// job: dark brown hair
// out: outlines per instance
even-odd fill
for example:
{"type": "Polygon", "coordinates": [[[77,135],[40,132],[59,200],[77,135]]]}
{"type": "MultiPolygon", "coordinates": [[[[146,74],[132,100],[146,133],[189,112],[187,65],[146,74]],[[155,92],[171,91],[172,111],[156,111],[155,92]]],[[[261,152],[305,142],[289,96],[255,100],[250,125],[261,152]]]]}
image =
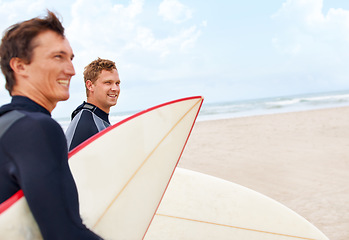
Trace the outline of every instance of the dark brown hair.
{"type": "Polygon", "coordinates": [[[53,31],[64,37],[64,29],[60,21],[54,13],[48,10],[46,17],[42,18],[37,17],[32,19],[15,24],[8,28],[5,32],[2,39],[0,49],[0,63],[1,69],[4,75],[6,80],[6,84],[5,86],[11,96],[12,89],[16,82],[12,68],[10,66],[10,60],[13,58],[20,58],[30,65],[31,62],[34,48],[36,47],[35,42],[35,38],[41,33],[48,30],[53,31]]]}
{"type": "MultiPolygon", "coordinates": [[[[97,80],[102,70],[111,71],[114,69],[118,70],[117,69],[115,64],[116,63],[110,60],[98,58],[99,59],[97,59],[93,61],[88,65],[84,68],[84,76],[85,88],[86,86],[86,81],[89,80],[93,83],[97,80]]],[[[86,87],[86,93],[88,96],[88,90],[86,87]]]]}

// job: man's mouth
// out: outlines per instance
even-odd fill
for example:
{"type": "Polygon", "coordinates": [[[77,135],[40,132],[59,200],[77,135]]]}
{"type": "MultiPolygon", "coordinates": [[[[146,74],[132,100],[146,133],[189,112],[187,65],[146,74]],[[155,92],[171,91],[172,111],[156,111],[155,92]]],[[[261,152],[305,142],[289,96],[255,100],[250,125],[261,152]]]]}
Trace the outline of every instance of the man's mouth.
{"type": "Polygon", "coordinates": [[[67,80],[58,80],[57,82],[61,85],[68,87],[69,86],[69,82],[71,81],[67,80]]]}
{"type": "Polygon", "coordinates": [[[115,98],[119,95],[116,94],[108,94],[109,97],[115,98]]]}

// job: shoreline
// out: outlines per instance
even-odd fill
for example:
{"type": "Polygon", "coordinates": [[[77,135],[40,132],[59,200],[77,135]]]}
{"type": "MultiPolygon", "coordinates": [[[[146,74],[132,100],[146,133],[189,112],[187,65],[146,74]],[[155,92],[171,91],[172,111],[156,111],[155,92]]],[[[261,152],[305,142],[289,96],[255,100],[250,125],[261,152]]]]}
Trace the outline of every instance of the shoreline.
{"type": "Polygon", "coordinates": [[[340,108],[344,108],[349,107],[349,105],[344,104],[344,105],[322,106],[303,108],[292,108],[274,109],[255,111],[253,110],[244,112],[236,113],[224,113],[220,114],[206,115],[198,116],[197,121],[197,122],[210,121],[219,120],[223,120],[239,118],[252,117],[268,115],[281,114],[291,113],[304,112],[320,110],[326,110],[336,108],[334,109],[340,108]]]}
{"type": "Polygon", "coordinates": [[[218,177],[244,186],[268,196],[290,208],[305,218],[317,227],[330,239],[342,240],[349,239],[349,218],[348,214],[349,190],[349,106],[341,107],[251,116],[212,120],[198,121],[194,127],[178,166],[218,177]]]}

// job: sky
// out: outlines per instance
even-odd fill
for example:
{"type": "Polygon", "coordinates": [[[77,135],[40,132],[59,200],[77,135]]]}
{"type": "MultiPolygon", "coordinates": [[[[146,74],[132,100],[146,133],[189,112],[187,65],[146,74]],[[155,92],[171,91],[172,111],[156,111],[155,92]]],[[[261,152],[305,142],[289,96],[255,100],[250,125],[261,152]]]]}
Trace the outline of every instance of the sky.
{"type": "MultiPolygon", "coordinates": [[[[60,15],[66,31],[66,36],[72,46],[75,56],[73,62],[76,73],[70,84],[70,99],[64,102],[60,102],[52,113],[55,118],[69,117],[72,111],[86,99],[82,72],[86,65],[99,57],[115,61],[121,80],[121,93],[116,106],[111,109],[111,114],[120,112],[141,110],[178,98],[202,95],[205,99],[205,103],[212,103],[321,92],[349,90],[349,0],[270,0],[266,1],[254,0],[237,1],[233,0],[202,1],[196,0],[33,0],[0,0],[0,31],[2,32],[12,24],[46,14],[46,8],[60,15]]],[[[9,94],[4,87],[5,81],[2,74],[0,80],[0,105],[10,102],[9,94]]]]}

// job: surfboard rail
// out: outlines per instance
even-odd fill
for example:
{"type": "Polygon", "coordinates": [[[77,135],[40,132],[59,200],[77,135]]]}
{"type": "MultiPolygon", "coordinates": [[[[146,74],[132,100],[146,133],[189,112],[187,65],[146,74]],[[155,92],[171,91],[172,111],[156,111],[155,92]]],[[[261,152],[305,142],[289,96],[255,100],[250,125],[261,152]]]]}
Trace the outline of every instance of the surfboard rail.
{"type": "Polygon", "coordinates": [[[4,202],[0,204],[0,214],[7,210],[10,207],[17,201],[24,196],[24,194],[22,190],[20,190],[18,191],[8,199],[4,202]]]}

